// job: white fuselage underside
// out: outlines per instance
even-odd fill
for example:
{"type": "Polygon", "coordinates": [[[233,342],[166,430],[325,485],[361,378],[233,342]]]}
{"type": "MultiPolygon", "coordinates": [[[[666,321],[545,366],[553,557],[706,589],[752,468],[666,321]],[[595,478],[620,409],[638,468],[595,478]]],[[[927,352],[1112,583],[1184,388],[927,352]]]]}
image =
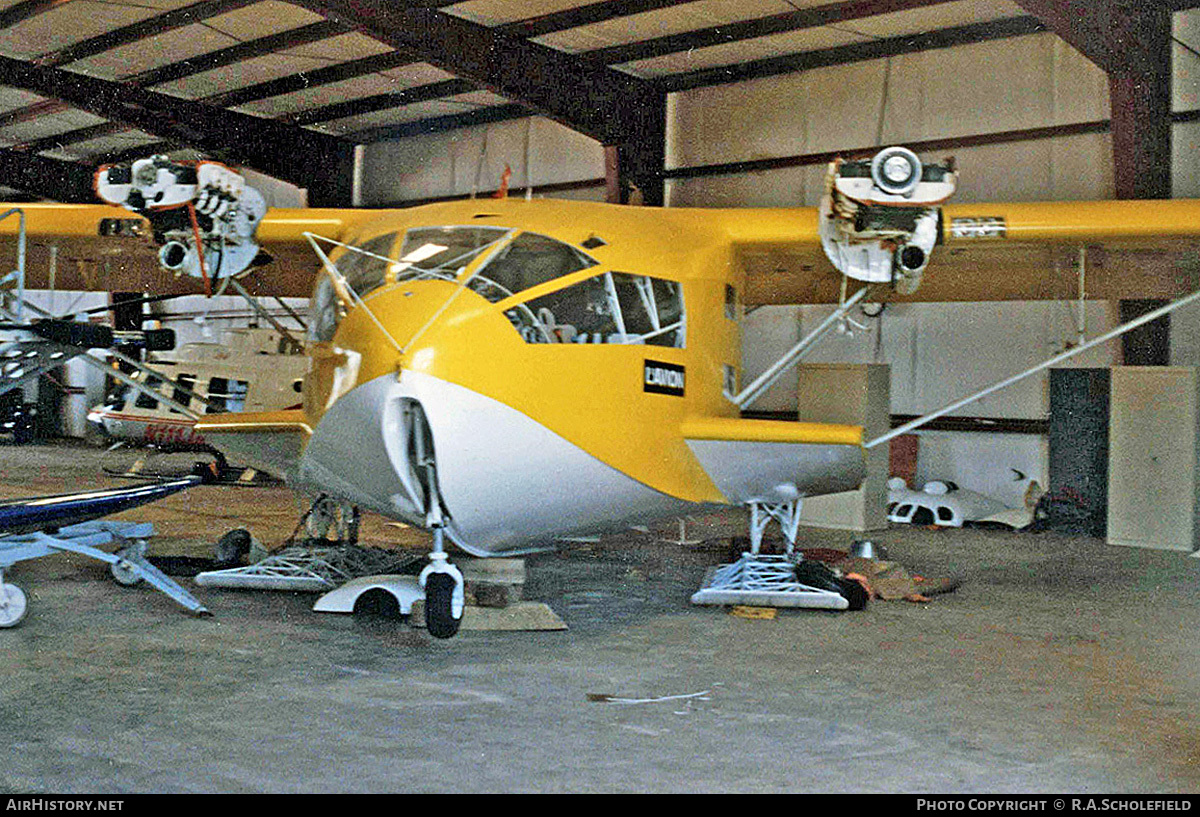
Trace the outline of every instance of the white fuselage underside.
{"type": "Polygon", "coordinates": [[[621,529],[629,525],[694,509],[696,505],[654,490],[601,461],[524,414],[496,400],[431,376],[405,369],[398,382],[394,375],[383,376],[358,386],[337,400],[316,426],[293,481],[301,489],[332,494],[349,502],[423,527],[426,521],[407,454],[404,400],[420,402],[431,428],[442,500],[450,518],[447,531],[454,542],[475,555],[515,554],[555,548],[563,537],[621,529]]]}

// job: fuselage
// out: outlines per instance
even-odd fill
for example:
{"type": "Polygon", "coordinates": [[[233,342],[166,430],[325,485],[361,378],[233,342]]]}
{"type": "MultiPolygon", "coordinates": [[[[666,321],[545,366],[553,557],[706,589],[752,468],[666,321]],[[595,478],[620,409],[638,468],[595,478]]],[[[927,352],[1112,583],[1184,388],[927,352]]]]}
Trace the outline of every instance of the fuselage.
{"type": "MultiPolygon", "coordinates": [[[[579,202],[487,200],[396,210],[360,228],[328,256],[336,274],[321,274],[311,304],[309,348],[313,363],[304,385],[304,438],[287,476],[296,486],[420,525],[443,515],[450,538],[469,551],[486,554],[520,552],[553,546],[559,538],[687,511],[696,504],[741,501],[720,488],[683,428],[695,418],[734,420],[740,412],[725,395],[739,388],[741,284],[730,241],[691,211],[652,211],[579,202]],[[425,460],[435,465],[436,482],[431,482],[425,460]]],[[[861,478],[862,450],[850,443],[817,451],[798,477],[762,489],[787,495],[853,488],[861,478]]]]}

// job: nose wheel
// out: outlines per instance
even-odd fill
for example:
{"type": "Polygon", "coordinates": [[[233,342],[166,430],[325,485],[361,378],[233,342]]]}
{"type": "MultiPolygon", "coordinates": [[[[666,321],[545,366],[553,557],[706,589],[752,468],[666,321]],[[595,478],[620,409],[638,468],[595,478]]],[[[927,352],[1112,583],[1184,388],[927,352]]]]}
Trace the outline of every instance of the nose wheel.
{"type": "Polygon", "coordinates": [[[419,577],[419,581],[425,593],[424,612],[427,630],[431,636],[441,639],[452,638],[458,631],[461,623],[465,602],[463,577],[458,568],[448,562],[444,547],[444,533],[442,527],[433,528],[434,538],[433,550],[430,555],[430,564],[425,567],[419,577]]]}

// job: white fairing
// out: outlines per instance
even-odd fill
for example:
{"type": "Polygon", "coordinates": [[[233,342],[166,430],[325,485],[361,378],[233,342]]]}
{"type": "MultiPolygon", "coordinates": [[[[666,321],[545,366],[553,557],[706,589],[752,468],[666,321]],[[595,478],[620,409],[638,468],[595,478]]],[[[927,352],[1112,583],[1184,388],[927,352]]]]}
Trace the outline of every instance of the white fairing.
{"type": "Polygon", "coordinates": [[[389,374],[355,387],[335,403],[318,424],[301,460],[295,482],[300,489],[330,493],[350,503],[424,526],[424,490],[409,457],[411,415],[404,409],[413,402],[420,404],[431,431],[443,507],[449,514],[448,534],[464,551],[481,556],[524,553],[554,548],[562,537],[622,528],[632,523],[683,512],[696,506],[647,487],[607,465],[520,412],[496,400],[430,376],[405,369],[399,381],[389,374]]]}
{"type": "Polygon", "coordinates": [[[1002,503],[971,490],[948,487],[946,483],[938,482],[927,483],[922,491],[915,491],[904,486],[902,481],[893,479],[889,484],[888,499],[889,511],[888,518],[890,522],[921,524],[932,524],[950,527],[962,527],[965,523],[988,521],[1010,509],[1002,503]]]}
{"type": "Polygon", "coordinates": [[[353,613],[356,602],[365,593],[372,590],[381,590],[391,595],[397,601],[401,615],[409,615],[415,601],[424,599],[424,592],[420,585],[416,576],[398,575],[375,575],[353,579],[336,589],[321,596],[313,606],[313,610],[318,612],[353,613]]]}

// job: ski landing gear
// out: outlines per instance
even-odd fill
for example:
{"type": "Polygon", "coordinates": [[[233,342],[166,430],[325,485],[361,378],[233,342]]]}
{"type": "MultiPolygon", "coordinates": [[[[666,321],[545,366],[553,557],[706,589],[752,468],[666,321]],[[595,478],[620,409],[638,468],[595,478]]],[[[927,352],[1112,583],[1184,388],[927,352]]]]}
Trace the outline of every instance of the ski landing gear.
{"type": "Polygon", "coordinates": [[[834,610],[861,609],[865,604],[865,591],[855,582],[841,578],[820,563],[805,561],[795,549],[801,506],[800,500],[782,503],[749,502],[751,551],[744,552],[736,562],[718,567],[707,576],[704,585],[690,598],[694,605],[741,605],[771,607],[792,607],[834,610]],[[760,553],[763,533],[772,520],[778,522],[787,542],[785,555],[768,555],[760,553]]]}

